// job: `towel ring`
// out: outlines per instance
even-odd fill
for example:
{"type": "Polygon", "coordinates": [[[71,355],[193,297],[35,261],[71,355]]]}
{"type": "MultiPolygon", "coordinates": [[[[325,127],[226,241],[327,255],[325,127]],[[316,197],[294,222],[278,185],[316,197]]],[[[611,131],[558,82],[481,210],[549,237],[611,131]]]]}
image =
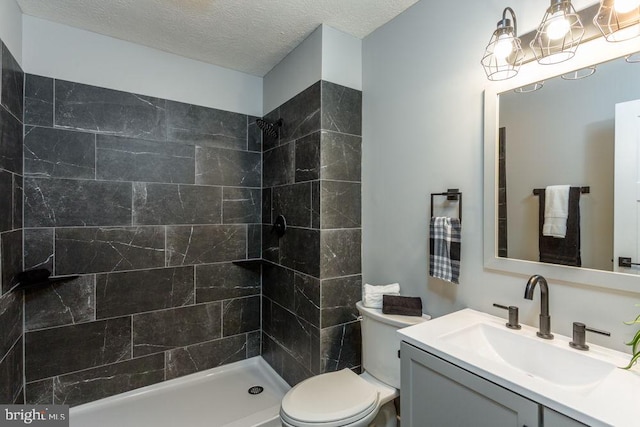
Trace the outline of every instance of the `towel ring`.
{"type": "Polygon", "coordinates": [[[435,216],[434,215],[434,196],[446,196],[448,201],[458,201],[458,217],[461,223],[462,221],[462,193],[456,188],[454,189],[449,189],[445,192],[439,193],[431,193],[430,198],[430,207],[431,217],[435,216]]]}

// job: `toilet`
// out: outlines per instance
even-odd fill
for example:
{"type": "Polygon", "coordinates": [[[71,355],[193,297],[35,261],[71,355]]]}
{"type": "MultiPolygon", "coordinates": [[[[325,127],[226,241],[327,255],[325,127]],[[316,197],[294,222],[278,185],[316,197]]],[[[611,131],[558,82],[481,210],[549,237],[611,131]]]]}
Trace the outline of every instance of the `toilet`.
{"type": "Polygon", "coordinates": [[[400,361],[399,356],[400,338],[396,331],[401,328],[413,325],[431,319],[428,315],[418,316],[384,315],[380,309],[366,308],[359,301],[356,305],[361,317],[363,373],[358,375],[349,369],[317,375],[301,382],[288,391],[282,400],[280,414],[282,425],[289,427],[397,427],[397,420],[394,399],[399,396],[400,380],[400,361]]]}

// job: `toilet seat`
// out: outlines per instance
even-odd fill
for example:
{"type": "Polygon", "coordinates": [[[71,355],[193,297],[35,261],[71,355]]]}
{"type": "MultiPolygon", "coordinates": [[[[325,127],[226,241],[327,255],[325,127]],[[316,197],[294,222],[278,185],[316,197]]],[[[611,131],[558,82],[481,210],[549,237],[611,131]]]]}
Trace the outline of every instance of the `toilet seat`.
{"type": "Polygon", "coordinates": [[[375,386],[369,383],[348,369],[335,372],[327,373],[310,378],[293,387],[283,398],[280,412],[282,420],[291,425],[299,427],[331,427],[344,426],[375,414],[380,402],[378,391],[375,386]]]}

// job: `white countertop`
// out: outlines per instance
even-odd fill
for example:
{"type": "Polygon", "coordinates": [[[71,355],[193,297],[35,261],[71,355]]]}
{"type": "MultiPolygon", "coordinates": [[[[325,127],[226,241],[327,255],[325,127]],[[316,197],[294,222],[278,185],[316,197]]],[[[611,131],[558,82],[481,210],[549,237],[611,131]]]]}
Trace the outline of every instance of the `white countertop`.
{"type": "MultiPolygon", "coordinates": [[[[505,319],[470,309],[465,309],[433,320],[399,330],[402,340],[510,390],[576,420],[591,426],[612,426],[619,427],[640,425],[640,371],[637,364],[630,370],[618,369],[628,364],[631,355],[591,344],[589,351],[582,352],[569,347],[570,338],[556,334],[554,340],[544,340],[536,336],[537,328],[523,325],[521,330],[512,330],[505,327],[505,319]],[[485,357],[472,351],[464,346],[443,338],[476,324],[481,323],[506,331],[514,336],[515,343],[522,339],[533,339],[543,341],[545,345],[556,348],[552,351],[559,355],[558,351],[578,352],[581,356],[610,364],[612,368],[602,379],[586,386],[577,386],[557,385],[523,370],[518,369],[495,357],[485,357]]],[[[586,363],[592,361],[583,359],[586,363]]]]}

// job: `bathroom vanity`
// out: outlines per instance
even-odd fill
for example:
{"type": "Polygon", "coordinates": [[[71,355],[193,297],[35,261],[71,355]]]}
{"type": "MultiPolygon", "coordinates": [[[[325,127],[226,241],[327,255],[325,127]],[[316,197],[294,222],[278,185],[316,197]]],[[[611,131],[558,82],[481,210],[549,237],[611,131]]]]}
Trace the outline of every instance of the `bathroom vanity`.
{"type": "Polygon", "coordinates": [[[417,326],[410,327],[399,331],[403,340],[401,348],[401,402],[403,427],[414,427],[452,425],[467,425],[493,427],[508,426],[614,426],[618,427],[637,425],[637,403],[640,398],[640,373],[636,367],[628,371],[618,368],[628,363],[628,355],[594,345],[587,352],[569,348],[570,338],[558,335],[552,340],[543,340],[536,336],[537,329],[522,324],[522,330],[507,329],[503,319],[470,309],[465,309],[417,326]]]}

